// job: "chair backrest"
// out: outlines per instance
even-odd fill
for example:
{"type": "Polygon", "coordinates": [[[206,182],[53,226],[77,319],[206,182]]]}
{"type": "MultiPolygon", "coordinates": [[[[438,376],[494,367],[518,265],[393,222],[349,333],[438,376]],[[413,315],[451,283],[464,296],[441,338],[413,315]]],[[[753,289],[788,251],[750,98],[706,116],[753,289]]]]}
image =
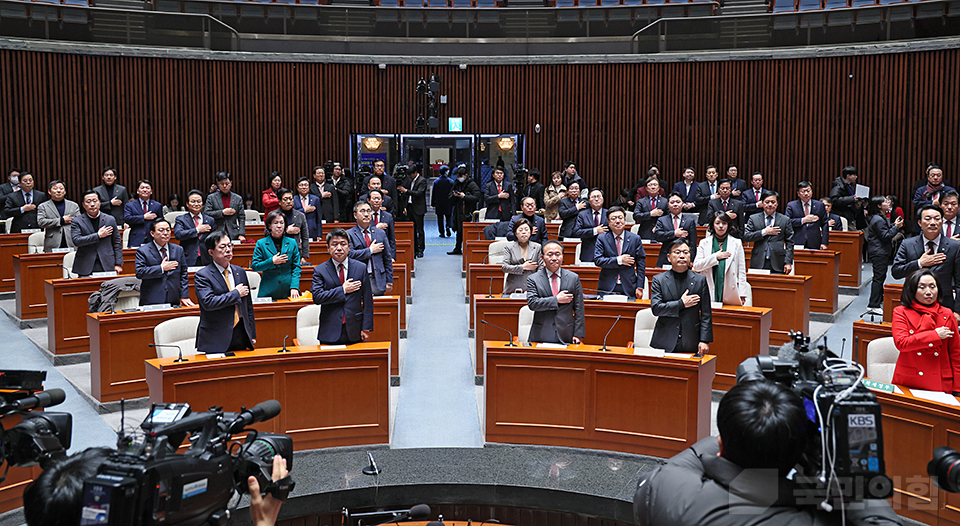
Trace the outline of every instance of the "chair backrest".
{"type": "Polygon", "coordinates": [[[244,212],[244,216],[245,222],[260,222],[261,220],[260,214],[257,210],[245,209],[244,212]]]}
{"type": "Polygon", "coordinates": [[[121,291],[118,295],[116,304],[114,306],[114,311],[120,311],[135,308],[139,306],[140,295],[139,291],[133,290],[128,291],[121,291]]]}
{"type": "Polygon", "coordinates": [[[176,218],[187,213],[186,211],[172,211],[165,214],[164,218],[171,226],[175,224],[176,218]]]}
{"type": "Polygon", "coordinates": [[[246,277],[249,285],[251,297],[256,297],[256,292],[259,288],[261,281],[261,276],[257,271],[246,270],[246,277]]]}
{"type": "Polygon", "coordinates": [[[74,262],[76,256],[76,252],[72,251],[64,253],[62,264],[63,278],[65,279],[69,279],[73,277],[72,268],[73,268],[74,262]]]}
{"type": "Polygon", "coordinates": [[[746,285],[746,300],[744,304],[744,306],[753,306],[752,289],[752,288],[748,282],[746,285]]]}
{"type": "Polygon", "coordinates": [[[5,232],[10,233],[12,226],[12,221],[13,219],[14,218],[10,217],[3,220],[5,224],[5,232]]]}
{"type": "Polygon", "coordinates": [[[653,314],[651,309],[644,309],[637,312],[634,329],[634,335],[633,339],[635,348],[649,348],[653,332],[657,318],[653,314]]]}
{"type": "Polygon", "coordinates": [[[529,342],[529,337],[534,317],[533,311],[527,306],[522,306],[519,312],[518,319],[518,342],[529,342]]]}
{"type": "Polygon", "coordinates": [[[842,229],[845,231],[849,230],[848,226],[848,222],[847,218],[841,216],[840,221],[841,219],[842,229]]]}
{"type": "Polygon", "coordinates": [[[320,305],[311,304],[303,307],[297,311],[297,338],[299,345],[320,345],[318,340],[320,305]]]}
{"type": "Polygon", "coordinates": [[[634,223],[632,227],[631,225],[630,231],[635,234],[639,234],[639,230],[641,226],[639,223],[634,223]]]}
{"type": "Polygon", "coordinates": [[[129,242],[130,232],[131,228],[127,228],[122,230],[122,248],[129,248],[129,242]]]}
{"type": "Polygon", "coordinates": [[[486,219],[487,207],[484,207],[479,210],[478,219],[480,221],[482,221],[486,219]]]}
{"type": "Polygon", "coordinates": [[[629,211],[625,212],[625,222],[627,225],[631,225],[635,224],[635,220],[633,216],[633,212],[632,211],[629,211]]]}
{"type": "Polygon", "coordinates": [[[896,347],[893,337],[886,337],[873,340],[868,343],[866,354],[866,376],[871,379],[882,382],[890,383],[892,380],[897,360],[900,354],[896,347]]]}
{"type": "Polygon", "coordinates": [[[503,253],[504,247],[510,242],[505,240],[496,240],[489,245],[487,263],[490,264],[502,264],[503,260],[503,253]]]}
{"type": "MultiPolygon", "coordinates": [[[[200,320],[200,316],[186,316],[172,319],[162,322],[154,328],[154,343],[160,345],[178,345],[183,355],[197,355],[196,344],[196,335],[200,320]]],[[[157,347],[157,358],[176,357],[178,353],[176,349],[157,347]]]]}
{"type": "Polygon", "coordinates": [[[581,253],[583,244],[582,242],[577,244],[575,250],[574,261],[576,266],[581,266],[590,267],[597,266],[592,262],[585,262],[581,261],[581,253]]]}
{"type": "Polygon", "coordinates": [[[44,240],[45,232],[41,231],[30,234],[28,238],[28,245],[29,253],[39,253],[43,252],[43,244],[44,240]]]}

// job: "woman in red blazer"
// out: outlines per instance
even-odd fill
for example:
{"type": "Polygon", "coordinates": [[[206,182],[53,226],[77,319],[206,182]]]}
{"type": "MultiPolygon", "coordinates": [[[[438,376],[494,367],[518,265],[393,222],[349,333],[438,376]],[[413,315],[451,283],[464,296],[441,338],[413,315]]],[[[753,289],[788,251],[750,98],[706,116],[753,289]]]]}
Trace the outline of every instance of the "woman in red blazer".
{"type": "Polygon", "coordinates": [[[279,202],[278,193],[282,186],[282,178],[280,172],[275,171],[270,174],[268,179],[269,185],[267,189],[262,191],[262,203],[264,207],[264,214],[267,214],[274,210],[279,208],[279,202]]]}
{"type": "Polygon", "coordinates": [[[892,331],[896,347],[900,352],[892,382],[908,387],[956,394],[960,393],[960,339],[957,335],[958,327],[953,312],[939,304],[938,295],[940,284],[935,274],[928,269],[922,269],[909,276],[904,283],[900,306],[893,311],[892,331]]]}

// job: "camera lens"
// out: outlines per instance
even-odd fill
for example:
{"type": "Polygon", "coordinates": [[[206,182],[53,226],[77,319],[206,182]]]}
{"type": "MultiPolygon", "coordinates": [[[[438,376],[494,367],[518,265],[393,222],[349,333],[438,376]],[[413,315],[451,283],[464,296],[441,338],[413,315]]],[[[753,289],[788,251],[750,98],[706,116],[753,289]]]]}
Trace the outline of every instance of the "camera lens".
{"type": "Polygon", "coordinates": [[[960,452],[951,448],[945,447],[938,447],[934,449],[932,460],[927,464],[927,472],[936,485],[942,489],[954,493],[960,492],[960,452]]]}

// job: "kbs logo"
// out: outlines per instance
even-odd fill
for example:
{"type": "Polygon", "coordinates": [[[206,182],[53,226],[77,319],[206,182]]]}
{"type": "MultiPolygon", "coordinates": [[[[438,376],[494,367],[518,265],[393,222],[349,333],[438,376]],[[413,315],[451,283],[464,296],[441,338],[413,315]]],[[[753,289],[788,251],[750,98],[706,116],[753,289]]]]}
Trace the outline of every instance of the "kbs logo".
{"type": "Polygon", "coordinates": [[[855,427],[875,427],[875,415],[869,414],[848,414],[848,426],[852,428],[855,427]]]}

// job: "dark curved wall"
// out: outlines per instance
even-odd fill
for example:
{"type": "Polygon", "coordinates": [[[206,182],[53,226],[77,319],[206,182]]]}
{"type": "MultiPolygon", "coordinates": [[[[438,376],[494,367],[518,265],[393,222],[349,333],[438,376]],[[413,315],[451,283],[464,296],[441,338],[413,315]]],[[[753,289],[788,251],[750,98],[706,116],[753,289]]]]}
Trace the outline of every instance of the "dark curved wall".
{"type": "MultiPolygon", "coordinates": [[[[525,133],[528,138],[528,165],[549,173],[567,159],[575,159],[587,180],[611,191],[632,184],[649,162],[659,162],[668,181],[676,181],[683,166],[694,165],[700,178],[707,164],[739,163],[741,173],[761,169],[773,185],[793,197],[792,182],[809,177],[823,195],[844,164],[860,168],[861,183],[883,191],[900,193],[918,178],[926,161],[935,160],[945,167],[946,179],[960,183],[960,51],[955,50],[806,59],[618,64],[578,64],[439,67],[443,93],[450,97],[440,116],[463,116],[466,133],[525,133]]],[[[425,66],[390,66],[380,71],[375,64],[339,64],[229,61],[99,56],[3,50],[0,61],[0,164],[32,170],[43,185],[54,176],[68,181],[70,196],[97,182],[101,166],[116,165],[128,187],[139,177],[150,177],[161,200],[170,191],[207,186],[214,171],[227,169],[240,178],[234,184],[242,191],[261,191],[267,172],[278,169],[291,179],[326,159],[349,160],[349,132],[412,133],[417,110],[413,92],[417,79],[433,70],[425,66]]]]}

